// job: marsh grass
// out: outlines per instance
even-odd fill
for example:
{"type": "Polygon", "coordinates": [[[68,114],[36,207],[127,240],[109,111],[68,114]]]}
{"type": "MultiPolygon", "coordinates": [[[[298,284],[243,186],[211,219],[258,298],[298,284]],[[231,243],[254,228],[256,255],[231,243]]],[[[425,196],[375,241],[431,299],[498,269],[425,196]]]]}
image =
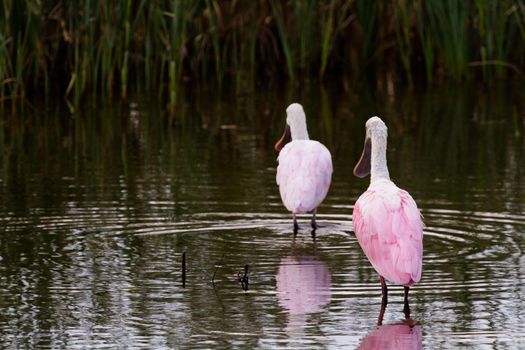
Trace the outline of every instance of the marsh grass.
{"type": "Polygon", "coordinates": [[[126,97],[131,89],[137,91],[157,89],[170,105],[176,104],[178,89],[185,80],[214,85],[219,89],[232,86],[238,91],[252,90],[262,83],[285,79],[296,81],[317,77],[324,79],[349,79],[355,82],[388,74],[398,81],[421,81],[427,84],[449,79],[455,80],[478,79],[487,83],[508,76],[522,77],[525,58],[525,4],[523,0],[475,0],[467,1],[445,0],[380,1],[368,0],[259,0],[255,1],[215,0],[192,1],[178,0],[135,1],[127,0],[103,1],[81,0],[62,1],[22,0],[0,0],[0,100],[4,101],[32,96],[52,96],[58,93],[73,105],[89,94],[95,100],[101,96],[126,97]]]}

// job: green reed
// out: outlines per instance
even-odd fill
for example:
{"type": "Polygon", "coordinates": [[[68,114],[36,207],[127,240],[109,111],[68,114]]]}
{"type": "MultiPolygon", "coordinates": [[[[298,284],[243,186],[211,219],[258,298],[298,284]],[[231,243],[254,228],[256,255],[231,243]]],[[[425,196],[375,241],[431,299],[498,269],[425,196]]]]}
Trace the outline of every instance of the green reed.
{"type": "Polygon", "coordinates": [[[364,79],[383,79],[382,75],[387,74],[397,80],[422,80],[430,84],[436,81],[478,79],[488,82],[509,76],[523,77],[525,58],[525,4],[523,0],[414,0],[392,1],[362,0],[259,0],[255,1],[211,0],[194,1],[180,0],[125,0],[105,1],[85,0],[55,1],[27,0],[0,0],[0,101],[31,96],[49,97],[58,93],[75,106],[85,95],[126,97],[130,92],[157,89],[173,107],[177,99],[177,92],[182,81],[192,81],[222,87],[231,81],[239,92],[253,88],[262,82],[283,79],[302,81],[311,77],[350,79],[355,82],[364,79]]]}

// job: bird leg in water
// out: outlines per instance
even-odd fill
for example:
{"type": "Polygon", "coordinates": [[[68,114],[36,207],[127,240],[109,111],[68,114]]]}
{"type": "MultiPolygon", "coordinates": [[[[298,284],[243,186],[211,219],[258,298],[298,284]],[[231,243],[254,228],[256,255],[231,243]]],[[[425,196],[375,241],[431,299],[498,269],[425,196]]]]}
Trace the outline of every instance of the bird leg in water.
{"type": "Polygon", "coordinates": [[[409,288],[408,286],[404,286],[404,310],[405,318],[408,319],[410,318],[410,309],[408,299],[409,288]]]}
{"type": "Polygon", "coordinates": [[[315,229],[313,229],[311,233],[312,238],[313,242],[313,255],[316,256],[317,254],[317,247],[315,229]]]}
{"type": "Polygon", "coordinates": [[[383,324],[382,323],[387,304],[388,300],[387,299],[387,286],[385,281],[383,277],[381,276],[380,275],[380,279],[382,290],[382,301],[380,313],[378,317],[377,325],[379,326],[383,324]]]}
{"type": "Polygon", "coordinates": [[[378,318],[377,325],[380,326],[382,325],[383,320],[386,307],[386,304],[384,303],[381,304],[381,309],[378,318]]]}
{"type": "Polygon", "coordinates": [[[296,215],[294,212],[293,216],[294,234],[295,235],[296,235],[299,229],[299,227],[297,221],[296,215]]]}
{"type": "Polygon", "coordinates": [[[382,276],[380,276],[380,280],[382,289],[382,304],[384,304],[385,308],[388,302],[387,292],[387,286],[385,280],[382,276]]]}
{"type": "Polygon", "coordinates": [[[314,209],[313,211],[311,223],[311,227],[315,230],[317,229],[316,218],[316,213],[317,209],[314,209]]]}

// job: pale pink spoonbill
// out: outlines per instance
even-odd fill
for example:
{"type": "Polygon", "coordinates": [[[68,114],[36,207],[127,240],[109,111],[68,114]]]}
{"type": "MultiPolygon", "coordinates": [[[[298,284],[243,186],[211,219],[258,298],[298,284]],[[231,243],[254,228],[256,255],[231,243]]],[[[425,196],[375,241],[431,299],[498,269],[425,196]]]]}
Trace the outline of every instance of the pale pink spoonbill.
{"type": "Polygon", "coordinates": [[[298,229],[296,214],[312,212],[311,226],[316,230],[316,216],[317,208],[325,198],[330,186],[333,169],[331,155],[328,149],[318,141],[310,140],[308,135],[304,110],[300,104],[294,103],[287,107],[286,127],[283,136],[275,145],[275,150],[279,152],[276,179],[283,204],[293,214],[294,234],[298,229]]]}
{"type": "Polygon", "coordinates": [[[362,155],[354,170],[354,175],[361,178],[371,174],[370,186],[356,201],[353,212],[353,218],[354,232],[363,251],[379,275],[382,288],[382,313],[387,303],[387,288],[385,279],[389,282],[404,286],[404,310],[408,319],[410,312],[408,301],[409,288],[420,280],[422,271],[423,231],[424,226],[420,212],[414,200],[408,192],[397,187],[390,179],[387,164],[386,154],[387,144],[387,128],[384,122],[378,117],[372,117],[366,123],[366,134],[364,147],[362,155]]]}

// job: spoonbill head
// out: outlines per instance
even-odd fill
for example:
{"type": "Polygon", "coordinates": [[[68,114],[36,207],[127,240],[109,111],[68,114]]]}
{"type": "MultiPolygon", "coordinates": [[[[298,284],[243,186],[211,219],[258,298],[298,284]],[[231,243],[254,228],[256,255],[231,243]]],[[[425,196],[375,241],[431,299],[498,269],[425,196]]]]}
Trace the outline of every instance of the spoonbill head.
{"type": "Polygon", "coordinates": [[[364,145],[362,154],[353,171],[355,176],[362,178],[371,175],[371,182],[378,178],[382,178],[389,179],[389,175],[386,158],[387,138],[388,133],[386,125],[379,117],[374,116],[367,121],[365,125],[366,132],[364,145]],[[373,145],[374,153],[372,154],[372,141],[373,145]],[[374,166],[374,170],[372,172],[372,166],[374,166]],[[372,156],[375,158],[372,161],[372,156]]]}
{"type": "Polygon", "coordinates": [[[307,129],[305,114],[302,105],[293,102],[287,109],[286,127],[282,137],[275,145],[275,150],[279,152],[276,179],[283,204],[293,214],[294,234],[298,229],[296,214],[311,212],[313,213],[311,224],[312,228],[317,229],[316,216],[317,208],[325,198],[330,186],[333,169],[331,155],[328,149],[318,141],[310,140],[307,129]]]}
{"type": "Polygon", "coordinates": [[[423,229],[424,225],[418,208],[411,195],[406,191],[396,186],[390,179],[387,164],[386,154],[387,144],[387,128],[384,122],[378,117],[372,117],[366,123],[366,133],[364,147],[362,155],[354,169],[354,174],[359,177],[364,177],[370,174],[371,178],[369,187],[356,201],[353,212],[353,219],[354,231],[360,245],[368,259],[379,275],[383,293],[382,308],[386,307],[387,301],[387,288],[385,280],[405,287],[405,314],[407,318],[410,312],[408,301],[409,287],[420,281],[422,271],[423,229]]]}
{"type": "Polygon", "coordinates": [[[279,152],[285,145],[293,140],[309,140],[306,123],[306,117],[302,106],[298,103],[291,103],[286,110],[287,114],[286,123],[285,129],[282,137],[278,141],[275,145],[275,150],[279,152]]]}

